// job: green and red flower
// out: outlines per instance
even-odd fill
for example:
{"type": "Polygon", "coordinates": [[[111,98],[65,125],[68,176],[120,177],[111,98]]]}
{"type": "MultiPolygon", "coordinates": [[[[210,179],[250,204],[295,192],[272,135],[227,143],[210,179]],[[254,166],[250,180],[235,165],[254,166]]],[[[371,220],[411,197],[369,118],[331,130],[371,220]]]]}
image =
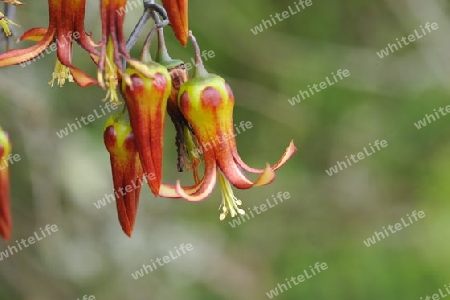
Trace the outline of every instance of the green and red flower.
{"type": "MultiPolygon", "coordinates": [[[[183,198],[194,203],[209,198],[218,181],[222,194],[220,221],[229,214],[233,217],[246,212],[239,207],[243,203],[234,196],[233,188],[246,189],[271,183],[275,178],[275,171],[282,166],[296,153],[297,149],[292,141],[276,164],[257,169],[248,166],[241,158],[237,149],[233,121],[235,98],[230,87],[222,77],[207,72],[203,65],[199,48],[195,38],[191,35],[195,50],[196,68],[194,76],[190,79],[183,61],[171,58],[165,45],[162,27],[168,22],[160,22],[158,17],[152,14],[158,31],[158,49],[155,61],[150,58],[147,41],[140,61],[132,58],[127,47],[123,26],[125,18],[127,0],[100,0],[102,37],[98,46],[85,31],[84,23],[86,0],[48,0],[49,12],[49,28],[33,28],[24,33],[20,40],[35,40],[37,44],[28,48],[8,51],[0,55],[0,67],[20,64],[38,57],[48,49],[56,51],[58,59],[53,76],[60,86],[67,80],[75,80],[81,87],[96,84],[108,90],[106,98],[113,102],[120,103],[119,96],[124,98],[125,106],[122,112],[109,117],[104,128],[103,137],[109,155],[119,221],[124,233],[131,237],[135,223],[142,183],[146,182],[154,195],[169,198],[183,198]],[[179,180],[174,184],[163,183],[163,151],[166,114],[170,116],[176,131],[176,143],[178,150],[177,171],[193,170],[193,186],[182,186],[179,180]],[[97,81],[72,65],[72,46],[74,40],[93,58],[97,68],[97,81]],[[251,180],[246,173],[258,174],[257,180],[251,180]],[[203,162],[205,168],[201,177],[198,169],[203,162]]],[[[172,28],[179,42],[185,46],[188,39],[188,0],[162,0],[172,28]]],[[[11,224],[8,169],[0,165],[0,235],[6,239],[10,236],[11,224]]],[[[0,161],[10,155],[11,147],[7,134],[0,129],[0,161]]],[[[7,35],[12,22],[0,12],[0,25],[7,35]]],[[[166,17],[160,6],[146,2],[146,10],[153,9],[166,17]]],[[[131,41],[141,33],[143,27],[140,21],[132,35],[131,41]]],[[[149,14],[147,10],[141,20],[146,19],[149,14]]],[[[152,40],[150,33],[147,40],[152,40]]]]}
{"type": "Polygon", "coordinates": [[[143,170],[139,158],[139,154],[136,145],[135,138],[130,125],[129,117],[126,111],[113,115],[107,120],[104,131],[104,142],[107,149],[110,154],[110,159],[112,171],[117,210],[120,223],[124,232],[131,237],[135,222],[143,178],[143,170]]]}
{"type": "Polygon", "coordinates": [[[200,51],[194,38],[192,37],[196,52],[196,73],[194,77],[183,84],[179,92],[178,101],[179,108],[192,128],[193,132],[201,147],[205,165],[204,178],[197,184],[186,189],[178,181],[175,187],[165,185],[162,191],[168,198],[177,194],[187,200],[196,202],[204,200],[212,193],[218,177],[222,193],[222,203],[220,207],[222,211],[220,219],[224,219],[229,212],[233,217],[239,213],[246,213],[238,207],[242,203],[234,196],[231,185],[239,189],[248,189],[254,186],[266,185],[272,182],[275,177],[274,171],[284,165],[297,150],[292,140],[278,163],[273,166],[267,165],[265,169],[255,169],[248,166],[241,159],[237,151],[233,122],[233,110],[235,100],[231,89],[224,79],[217,75],[208,73],[205,69],[201,60],[200,51]],[[260,175],[256,181],[251,181],[243,172],[243,170],[260,175]]]}
{"type": "Polygon", "coordinates": [[[137,147],[142,165],[150,188],[156,197],[159,193],[162,177],[163,139],[166,117],[167,101],[170,94],[172,85],[170,75],[165,67],[152,61],[146,63],[130,62],[133,66],[127,69],[125,73],[129,78],[129,82],[122,81],[121,92],[124,98],[129,112],[131,125],[135,136],[137,147]]]}

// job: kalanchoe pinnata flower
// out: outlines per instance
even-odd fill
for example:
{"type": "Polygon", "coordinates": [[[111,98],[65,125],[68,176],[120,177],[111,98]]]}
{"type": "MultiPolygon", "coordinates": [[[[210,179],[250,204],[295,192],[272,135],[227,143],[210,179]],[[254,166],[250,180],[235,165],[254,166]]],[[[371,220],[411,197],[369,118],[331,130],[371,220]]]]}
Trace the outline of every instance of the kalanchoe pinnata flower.
{"type": "Polygon", "coordinates": [[[178,59],[172,59],[168,53],[165,43],[163,29],[161,27],[158,31],[158,50],[156,56],[156,61],[166,67],[168,70],[172,80],[172,88],[167,105],[167,111],[175,127],[176,133],[176,143],[178,154],[178,160],[177,167],[179,172],[182,172],[184,169],[193,170],[194,179],[196,183],[200,182],[198,168],[201,162],[201,160],[195,151],[198,147],[198,143],[196,138],[192,133],[188,123],[181,111],[178,105],[178,94],[181,87],[188,79],[189,75],[183,61],[178,59]]]}
{"type": "Polygon", "coordinates": [[[158,63],[151,61],[145,63],[141,63],[134,61],[130,61],[131,67],[124,72],[129,77],[129,81],[122,81],[121,92],[126,102],[130,117],[131,126],[134,133],[141,162],[150,188],[156,197],[158,195],[162,177],[163,139],[165,124],[167,101],[171,91],[171,79],[166,68],[158,63]]]}
{"type": "Polygon", "coordinates": [[[162,0],[163,5],[167,12],[171,26],[172,27],[176,37],[183,46],[186,46],[188,38],[188,0],[162,0]]]}
{"type": "Polygon", "coordinates": [[[131,237],[135,222],[143,178],[143,172],[139,158],[134,135],[131,128],[127,112],[121,112],[110,116],[106,123],[104,131],[104,142],[109,153],[110,157],[114,186],[114,191],[119,220],[123,230],[127,235],[131,237]]]}
{"type": "Polygon", "coordinates": [[[86,0],[48,0],[49,12],[49,24],[48,28],[33,28],[24,33],[20,40],[30,40],[39,41],[36,45],[23,49],[16,49],[8,51],[0,55],[0,67],[20,64],[33,59],[43,54],[49,47],[51,51],[57,51],[58,58],[53,75],[53,79],[50,83],[52,85],[54,80],[58,80],[58,85],[62,85],[65,80],[70,80],[74,79],[79,86],[88,86],[97,82],[84,72],[72,65],[72,41],[74,40],[83,48],[91,54],[98,54],[95,48],[95,44],[85,31],[84,24],[85,10],[86,0]]]}
{"type": "Polygon", "coordinates": [[[292,141],[279,162],[271,167],[267,165],[265,169],[261,170],[251,168],[244,164],[237,151],[233,123],[234,96],[230,88],[224,79],[214,74],[210,74],[204,69],[198,46],[193,36],[191,36],[196,50],[196,75],[182,86],[179,93],[179,106],[183,114],[191,126],[200,144],[205,162],[205,170],[203,180],[195,187],[191,187],[187,190],[181,186],[178,180],[175,191],[184,198],[190,201],[200,201],[209,196],[215,185],[217,175],[219,179],[219,183],[222,190],[222,204],[219,208],[223,210],[219,219],[223,220],[229,212],[232,217],[246,212],[238,207],[243,203],[234,196],[231,185],[242,190],[271,183],[275,176],[274,171],[283,165],[297,150],[292,141]],[[250,172],[260,174],[259,178],[253,182],[247,178],[242,169],[245,169],[250,172]]]}
{"type": "Polygon", "coordinates": [[[10,206],[9,177],[7,159],[11,152],[11,146],[9,138],[6,132],[0,127],[0,235],[5,239],[9,239],[12,225],[10,206]]]}
{"type": "Polygon", "coordinates": [[[12,33],[9,27],[9,25],[12,25],[20,27],[21,26],[15,23],[9,19],[0,11],[0,28],[2,28],[6,36],[10,36],[12,33]]]}

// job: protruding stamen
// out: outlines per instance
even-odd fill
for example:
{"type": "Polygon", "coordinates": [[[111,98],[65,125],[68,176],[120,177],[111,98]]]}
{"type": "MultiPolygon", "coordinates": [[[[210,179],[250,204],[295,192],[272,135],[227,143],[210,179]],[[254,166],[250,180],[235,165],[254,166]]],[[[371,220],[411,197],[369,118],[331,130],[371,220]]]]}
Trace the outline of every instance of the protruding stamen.
{"type": "Polygon", "coordinates": [[[242,201],[235,197],[231,186],[228,180],[224,176],[220,170],[218,173],[218,177],[221,189],[222,197],[222,202],[220,206],[219,205],[219,210],[222,209],[222,213],[220,215],[220,221],[224,220],[229,212],[232,218],[238,215],[238,214],[242,215],[246,214],[244,210],[238,207],[238,206],[242,205],[242,201]]]}
{"type": "Polygon", "coordinates": [[[114,44],[111,38],[108,41],[106,48],[105,66],[105,70],[104,81],[102,78],[101,82],[104,82],[107,89],[107,93],[103,101],[107,101],[114,102],[121,105],[117,91],[118,81],[118,75],[119,71],[118,68],[114,62],[114,44]]]}
{"type": "Polygon", "coordinates": [[[1,12],[0,13],[0,26],[3,30],[6,36],[10,36],[12,33],[9,27],[9,25],[13,25],[19,27],[21,26],[15,23],[9,19],[1,12]]]}
{"type": "Polygon", "coordinates": [[[52,74],[52,79],[47,83],[53,87],[54,85],[54,81],[57,80],[57,86],[62,87],[67,79],[70,82],[74,82],[73,78],[70,71],[70,70],[71,69],[64,65],[57,59],[55,66],[54,71],[52,74]]]}

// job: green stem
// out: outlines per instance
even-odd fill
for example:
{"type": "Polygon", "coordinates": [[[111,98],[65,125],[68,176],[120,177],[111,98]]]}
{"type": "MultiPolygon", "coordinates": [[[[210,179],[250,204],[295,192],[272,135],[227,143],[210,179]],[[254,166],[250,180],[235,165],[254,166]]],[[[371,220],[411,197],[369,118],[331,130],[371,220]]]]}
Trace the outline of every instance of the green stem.
{"type": "Polygon", "coordinates": [[[194,77],[205,77],[209,75],[209,74],[205,68],[201,57],[201,53],[200,48],[195,37],[192,33],[193,32],[189,31],[189,36],[191,40],[194,47],[195,52],[196,66],[195,73],[194,77]]]}

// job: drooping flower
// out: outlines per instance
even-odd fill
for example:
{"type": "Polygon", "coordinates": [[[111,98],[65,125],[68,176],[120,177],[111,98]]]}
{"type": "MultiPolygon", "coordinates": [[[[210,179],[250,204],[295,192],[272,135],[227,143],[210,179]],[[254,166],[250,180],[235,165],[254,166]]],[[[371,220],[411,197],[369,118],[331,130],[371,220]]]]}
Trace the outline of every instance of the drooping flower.
{"type": "Polygon", "coordinates": [[[90,37],[85,31],[84,22],[86,0],[48,0],[49,12],[49,23],[48,28],[33,28],[24,33],[20,40],[29,40],[38,41],[37,44],[27,48],[10,50],[0,55],[0,67],[20,64],[42,56],[45,50],[47,54],[53,51],[57,51],[57,60],[53,79],[50,83],[52,84],[54,80],[58,80],[58,84],[62,84],[67,79],[73,78],[77,84],[84,87],[96,83],[96,81],[84,72],[72,65],[72,43],[74,40],[89,53],[94,55],[98,55],[95,44],[90,37]]]}
{"type": "Polygon", "coordinates": [[[110,116],[106,123],[104,131],[104,142],[107,149],[110,154],[110,159],[112,171],[114,187],[114,192],[120,225],[124,231],[130,238],[134,227],[142,184],[143,178],[143,173],[135,141],[135,137],[130,126],[129,119],[127,112],[120,112],[120,113],[110,116]]]}
{"type": "Polygon", "coordinates": [[[186,46],[188,38],[188,0],[162,0],[163,5],[167,12],[171,26],[172,27],[176,37],[183,46],[186,46]]]}
{"type": "Polygon", "coordinates": [[[134,133],[141,162],[150,188],[156,197],[158,196],[162,178],[163,138],[166,116],[167,100],[170,94],[172,85],[170,75],[165,67],[155,62],[151,61],[144,63],[129,60],[131,67],[124,72],[130,78],[129,82],[122,80],[121,92],[124,98],[129,112],[131,125],[134,133]]]}
{"type": "Polygon", "coordinates": [[[12,224],[12,221],[10,209],[10,200],[9,179],[9,175],[7,159],[9,158],[11,151],[11,144],[8,136],[6,132],[0,127],[0,236],[7,240],[10,236],[12,224]]]}
{"type": "Polygon", "coordinates": [[[238,207],[243,203],[234,196],[231,185],[239,189],[246,189],[271,183],[275,177],[274,171],[286,163],[297,150],[292,140],[278,163],[273,166],[267,165],[265,169],[256,169],[248,167],[242,160],[237,151],[233,123],[234,96],[229,86],[224,79],[214,74],[210,74],[205,70],[201,60],[200,51],[195,40],[191,35],[196,51],[196,75],[181,87],[178,99],[178,103],[182,113],[191,126],[196,137],[200,144],[205,162],[205,170],[203,179],[196,185],[187,189],[182,187],[178,180],[174,193],[169,185],[164,185],[161,194],[169,197],[177,194],[189,201],[201,201],[207,198],[212,192],[218,176],[220,186],[222,190],[222,203],[220,207],[222,211],[220,218],[222,221],[229,212],[232,217],[246,212],[238,207]],[[256,181],[252,181],[243,173],[243,169],[252,173],[261,174],[256,181]]]}

